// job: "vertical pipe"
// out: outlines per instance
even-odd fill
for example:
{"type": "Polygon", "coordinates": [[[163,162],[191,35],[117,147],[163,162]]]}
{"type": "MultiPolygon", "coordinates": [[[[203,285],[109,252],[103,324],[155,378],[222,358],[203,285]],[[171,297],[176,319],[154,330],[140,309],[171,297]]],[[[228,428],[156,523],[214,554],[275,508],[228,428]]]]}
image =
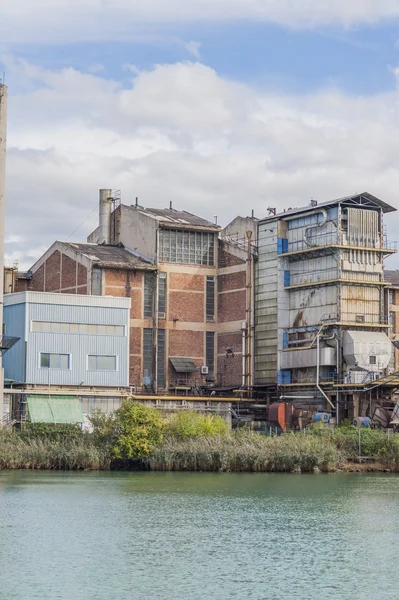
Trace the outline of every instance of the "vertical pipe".
{"type": "MultiPolygon", "coordinates": [[[[7,118],[7,87],[0,83],[0,326],[2,335],[3,319],[3,297],[4,285],[3,281],[4,275],[4,231],[5,209],[5,188],[6,166],[6,140],[7,118]]],[[[3,418],[4,404],[4,374],[2,364],[1,350],[0,353],[0,423],[3,418]]]]}
{"type": "Polygon", "coordinates": [[[252,366],[252,334],[251,328],[252,314],[252,247],[251,245],[252,231],[246,231],[248,248],[247,259],[247,279],[246,310],[247,332],[246,367],[246,386],[249,390],[251,386],[252,372],[251,366],[252,366]]]}
{"type": "Polygon", "coordinates": [[[242,384],[242,388],[245,388],[246,382],[246,322],[244,321],[243,320],[241,329],[242,333],[242,384]]]}
{"type": "Polygon", "coordinates": [[[112,189],[101,189],[99,192],[99,231],[98,244],[111,244],[111,219],[113,199],[112,198],[112,189]]]}

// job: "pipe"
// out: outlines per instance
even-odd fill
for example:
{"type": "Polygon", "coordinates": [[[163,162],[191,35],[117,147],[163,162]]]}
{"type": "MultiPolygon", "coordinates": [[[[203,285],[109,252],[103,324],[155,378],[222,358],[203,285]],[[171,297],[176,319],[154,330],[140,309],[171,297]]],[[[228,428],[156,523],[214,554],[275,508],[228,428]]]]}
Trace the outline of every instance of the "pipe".
{"type": "Polygon", "coordinates": [[[318,209],[320,210],[314,212],[314,214],[322,214],[323,216],[323,220],[315,225],[312,225],[306,228],[305,230],[303,239],[306,245],[310,247],[311,243],[308,239],[308,231],[316,227],[323,227],[327,222],[328,214],[327,216],[327,211],[324,209],[318,209]]]}
{"type": "Polygon", "coordinates": [[[278,398],[281,400],[289,399],[296,400],[300,400],[305,399],[309,400],[313,400],[316,398],[313,396],[297,396],[283,395],[278,398]]]}
{"type": "Polygon", "coordinates": [[[251,386],[252,372],[251,366],[252,358],[252,344],[251,339],[252,333],[251,329],[252,313],[252,246],[251,248],[252,231],[246,231],[248,248],[247,255],[247,296],[246,303],[247,339],[246,364],[246,386],[248,390],[251,386]]]}
{"type": "Polygon", "coordinates": [[[333,404],[329,398],[325,393],[320,386],[319,382],[320,378],[320,336],[318,333],[317,337],[316,346],[317,350],[316,373],[316,387],[334,410],[335,410],[335,408],[333,404]]]}
{"type": "Polygon", "coordinates": [[[99,194],[99,229],[98,244],[111,244],[111,223],[112,205],[113,201],[112,196],[112,189],[100,189],[99,194]]]}
{"type": "Polygon", "coordinates": [[[242,388],[245,388],[246,380],[246,368],[245,370],[246,364],[246,322],[242,321],[241,329],[242,333],[242,388]]]}

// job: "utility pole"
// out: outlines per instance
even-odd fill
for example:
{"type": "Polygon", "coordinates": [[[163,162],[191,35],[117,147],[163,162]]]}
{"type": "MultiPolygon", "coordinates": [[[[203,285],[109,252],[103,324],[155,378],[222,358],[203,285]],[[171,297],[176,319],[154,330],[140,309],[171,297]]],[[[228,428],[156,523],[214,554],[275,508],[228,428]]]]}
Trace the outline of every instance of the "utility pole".
{"type": "MultiPolygon", "coordinates": [[[[4,250],[5,220],[5,190],[6,168],[6,142],[7,120],[7,88],[4,84],[0,83],[0,329],[0,335],[3,336],[3,304],[4,282],[4,250]]],[[[4,408],[4,374],[2,364],[2,353],[0,348],[0,422],[3,418],[4,408]]]]}

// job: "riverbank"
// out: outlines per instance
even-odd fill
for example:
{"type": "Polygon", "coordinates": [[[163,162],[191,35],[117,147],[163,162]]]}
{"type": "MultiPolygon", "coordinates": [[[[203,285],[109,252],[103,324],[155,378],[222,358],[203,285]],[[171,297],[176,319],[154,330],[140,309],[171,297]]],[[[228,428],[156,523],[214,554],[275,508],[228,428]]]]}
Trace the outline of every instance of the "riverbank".
{"type": "Polygon", "coordinates": [[[188,435],[184,440],[178,433],[161,438],[142,455],[128,458],[115,454],[114,446],[94,433],[81,432],[78,428],[67,427],[62,430],[56,428],[52,431],[48,429],[9,433],[0,435],[0,469],[96,470],[125,470],[216,472],[301,473],[324,472],[399,472],[399,434],[388,435],[382,431],[360,430],[346,428],[333,430],[321,429],[270,437],[242,430],[213,435],[188,435]],[[359,458],[359,439],[361,454],[359,458]]]}

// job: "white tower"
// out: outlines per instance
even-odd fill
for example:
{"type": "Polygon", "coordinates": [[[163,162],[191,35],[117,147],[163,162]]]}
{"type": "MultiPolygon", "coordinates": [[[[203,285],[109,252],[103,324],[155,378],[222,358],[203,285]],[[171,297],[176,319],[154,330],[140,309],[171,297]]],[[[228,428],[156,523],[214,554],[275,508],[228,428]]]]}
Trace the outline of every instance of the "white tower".
{"type": "MultiPolygon", "coordinates": [[[[3,327],[3,298],[4,284],[3,280],[4,276],[4,260],[5,208],[5,189],[6,167],[6,140],[7,118],[7,87],[0,83],[0,335],[2,335],[3,327]]],[[[4,409],[4,374],[2,365],[1,350],[0,353],[0,421],[2,421],[4,409]]]]}

